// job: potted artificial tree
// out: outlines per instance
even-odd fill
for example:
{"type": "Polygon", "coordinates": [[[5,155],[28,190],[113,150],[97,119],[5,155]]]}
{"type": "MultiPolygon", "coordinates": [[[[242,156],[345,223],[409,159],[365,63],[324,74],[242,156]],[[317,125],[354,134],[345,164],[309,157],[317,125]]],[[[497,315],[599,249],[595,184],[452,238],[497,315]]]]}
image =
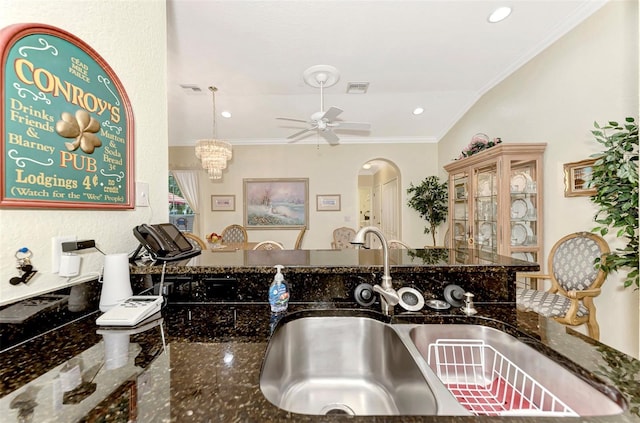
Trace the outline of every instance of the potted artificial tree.
{"type": "Polygon", "coordinates": [[[595,129],[592,133],[597,141],[606,148],[603,152],[592,155],[596,160],[593,166],[592,177],[589,185],[597,190],[590,200],[599,207],[594,220],[600,225],[592,230],[605,236],[612,229],[617,229],[616,236],[626,241],[626,246],[608,254],[599,266],[606,272],[615,271],[621,268],[629,269],[624,282],[625,288],[633,285],[639,289],[639,250],[638,209],[639,200],[638,191],[638,126],[634,118],[628,117],[622,125],[612,121],[602,128],[595,122],[595,129]]]}
{"type": "Polygon", "coordinates": [[[419,213],[421,217],[427,221],[427,225],[424,229],[425,234],[431,233],[434,247],[436,244],[436,235],[437,227],[446,221],[448,210],[448,195],[447,182],[441,183],[437,176],[428,176],[419,185],[415,186],[411,183],[406,193],[412,195],[408,201],[408,205],[419,213]]]}

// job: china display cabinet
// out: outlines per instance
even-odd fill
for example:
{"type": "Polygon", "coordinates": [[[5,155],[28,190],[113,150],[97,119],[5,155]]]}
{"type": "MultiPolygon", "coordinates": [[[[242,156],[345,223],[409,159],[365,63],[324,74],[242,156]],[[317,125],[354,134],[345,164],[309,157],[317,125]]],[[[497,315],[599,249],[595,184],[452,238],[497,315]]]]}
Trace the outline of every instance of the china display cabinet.
{"type": "Polygon", "coordinates": [[[546,143],[522,143],[520,144],[500,144],[469,157],[452,162],[444,167],[449,175],[449,245],[453,247],[467,246],[490,252],[538,263],[542,260],[543,232],[543,157],[546,143]]]}

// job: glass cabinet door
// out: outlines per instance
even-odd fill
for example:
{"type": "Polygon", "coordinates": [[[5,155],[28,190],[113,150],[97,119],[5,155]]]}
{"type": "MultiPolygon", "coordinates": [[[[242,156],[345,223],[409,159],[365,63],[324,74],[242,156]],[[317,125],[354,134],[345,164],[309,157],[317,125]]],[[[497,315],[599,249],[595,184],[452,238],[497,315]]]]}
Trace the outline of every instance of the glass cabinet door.
{"type": "Polygon", "coordinates": [[[453,224],[451,237],[453,241],[452,247],[462,247],[467,245],[469,233],[469,179],[468,174],[465,172],[453,175],[452,179],[453,183],[453,197],[452,201],[453,207],[453,224]]]}
{"type": "Polygon", "coordinates": [[[540,228],[539,221],[540,200],[538,196],[538,180],[535,160],[529,160],[519,161],[511,160],[509,164],[510,174],[509,184],[510,200],[510,230],[509,243],[512,257],[533,262],[537,262],[538,238],[540,228]]]}
{"type": "Polygon", "coordinates": [[[474,222],[473,223],[473,244],[482,250],[496,253],[498,247],[497,236],[497,218],[498,190],[496,166],[492,165],[475,170],[475,189],[473,209],[474,222]]]}

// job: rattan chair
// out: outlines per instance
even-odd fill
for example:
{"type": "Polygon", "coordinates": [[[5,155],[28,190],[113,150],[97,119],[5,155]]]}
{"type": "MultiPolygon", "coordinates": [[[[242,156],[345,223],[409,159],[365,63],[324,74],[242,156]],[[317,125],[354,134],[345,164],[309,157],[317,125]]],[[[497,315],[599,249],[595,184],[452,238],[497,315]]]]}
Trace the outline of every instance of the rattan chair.
{"type": "Polygon", "coordinates": [[[246,229],[242,225],[234,224],[228,226],[223,230],[221,234],[223,242],[228,244],[231,243],[243,243],[247,242],[248,238],[246,229]]]}
{"type": "Polygon", "coordinates": [[[548,259],[548,267],[550,274],[519,273],[518,277],[550,280],[552,285],[548,291],[543,291],[525,288],[517,288],[517,303],[520,308],[534,311],[542,316],[549,317],[565,325],[576,326],[587,324],[589,336],[597,340],[599,339],[599,326],[596,319],[596,310],[593,299],[601,293],[600,288],[607,276],[605,272],[595,267],[595,261],[610,252],[609,246],[603,238],[595,234],[586,232],[576,232],[562,238],[553,246],[548,259]]]}
{"type": "Polygon", "coordinates": [[[306,231],[306,226],[303,226],[300,231],[297,237],[294,248],[296,250],[301,248],[302,240],[304,235],[306,231]]]}
{"type": "Polygon", "coordinates": [[[182,232],[183,235],[193,244],[197,244],[200,248],[202,250],[207,250],[207,244],[200,238],[198,236],[188,232],[182,232]]]}
{"type": "Polygon", "coordinates": [[[352,249],[356,247],[350,242],[355,238],[356,232],[354,229],[347,227],[341,227],[333,230],[333,242],[331,243],[332,249],[352,249]]]}
{"type": "Polygon", "coordinates": [[[267,240],[265,241],[260,242],[254,246],[253,250],[284,250],[284,246],[280,243],[276,241],[267,240]]]}

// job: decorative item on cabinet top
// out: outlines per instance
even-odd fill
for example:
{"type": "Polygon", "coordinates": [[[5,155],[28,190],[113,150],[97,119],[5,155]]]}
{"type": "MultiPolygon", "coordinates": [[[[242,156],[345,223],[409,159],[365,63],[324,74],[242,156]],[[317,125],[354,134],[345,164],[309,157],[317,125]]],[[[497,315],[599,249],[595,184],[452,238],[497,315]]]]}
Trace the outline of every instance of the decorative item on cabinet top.
{"type": "Polygon", "coordinates": [[[459,160],[473,155],[501,143],[502,142],[501,138],[497,137],[492,140],[485,134],[481,133],[477,133],[472,137],[471,141],[468,146],[464,148],[459,156],[456,160],[459,160]]]}

